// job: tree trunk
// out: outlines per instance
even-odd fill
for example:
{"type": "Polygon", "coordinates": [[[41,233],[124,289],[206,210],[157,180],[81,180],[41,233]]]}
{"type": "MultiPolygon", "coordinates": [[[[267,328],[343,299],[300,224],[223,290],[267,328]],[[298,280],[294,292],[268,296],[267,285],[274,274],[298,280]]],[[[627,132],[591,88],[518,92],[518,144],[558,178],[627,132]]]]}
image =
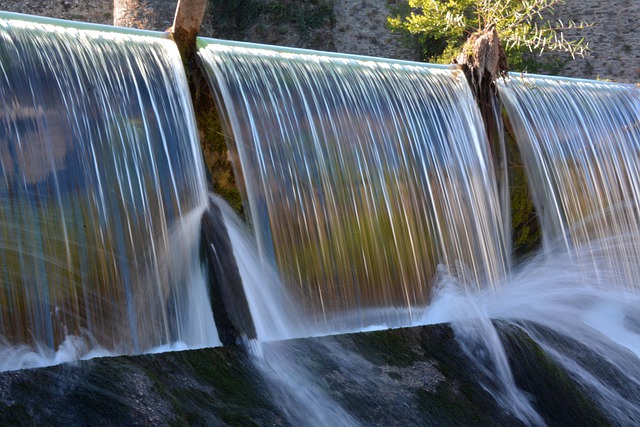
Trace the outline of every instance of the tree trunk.
{"type": "Polygon", "coordinates": [[[113,14],[114,18],[113,25],[117,26],[158,31],[165,31],[169,29],[173,22],[176,9],[176,0],[114,0],[114,9],[113,14]]]}
{"type": "Polygon", "coordinates": [[[492,100],[496,92],[494,81],[501,77],[506,77],[508,72],[507,60],[497,32],[493,27],[474,34],[468,39],[456,61],[464,73],[473,92],[486,124],[493,121],[492,100]]]}
{"type": "Polygon", "coordinates": [[[195,53],[195,43],[205,13],[207,0],[158,0],[114,0],[114,26],[160,31],[170,31],[186,63],[192,60],[195,53]]]}
{"type": "MultiPolygon", "coordinates": [[[[512,189],[509,183],[507,150],[505,145],[503,123],[500,117],[501,113],[501,102],[498,95],[495,83],[498,78],[506,78],[508,74],[508,66],[506,56],[495,28],[491,27],[471,35],[464,45],[460,54],[455,61],[464,73],[476,101],[482,117],[497,180],[498,194],[503,207],[511,198],[510,192],[512,189]]],[[[503,212],[503,220],[506,225],[512,221],[508,212],[503,212]]]]}
{"type": "Polygon", "coordinates": [[[183,56],[183,60],[190,60],[195,54],[196,40],[203,18],[206,8],[207,0],[179,0],[172,29],[173,38],[183,56]]]}

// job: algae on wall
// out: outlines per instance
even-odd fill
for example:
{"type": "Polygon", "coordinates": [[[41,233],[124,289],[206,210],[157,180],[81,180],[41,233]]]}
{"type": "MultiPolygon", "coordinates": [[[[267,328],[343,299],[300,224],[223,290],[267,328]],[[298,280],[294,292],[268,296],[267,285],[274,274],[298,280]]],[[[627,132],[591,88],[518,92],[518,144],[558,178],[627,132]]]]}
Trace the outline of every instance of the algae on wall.
{"type": "MultiPolygon", "coordinates": [[[[333,3],[329,0],[315,0],[308,2],[298,2],[290,0],[209,0],[200,34],[204,36],[235,40],[294,46],[313,49],[333,50],[333,42],[330,34],[333,18],[333,3]]],[[[233,153],[228,150],[228,139],[233,138],[224,122],[221,113],[222,106],[216,102],[216,98],[203,73],[201,64],[193,60],[184,62],[190,79],[190,85],[203,156],[208,172],[213,192],[225,199],[235,211],[244,217],[243,199],[241,195],[242,181],[242,171],[234,168],[233,153]]]]}
{"type": "Polygon", "coordinates": [[[505,139],[508,167],[511,220],[511,235],[513,252],[516,260],[533,253],[541,246],[542,234],[536,211],[534,206],[524,165],[507,117],[503,113],[503,119],[505,123],[505,139]]]}

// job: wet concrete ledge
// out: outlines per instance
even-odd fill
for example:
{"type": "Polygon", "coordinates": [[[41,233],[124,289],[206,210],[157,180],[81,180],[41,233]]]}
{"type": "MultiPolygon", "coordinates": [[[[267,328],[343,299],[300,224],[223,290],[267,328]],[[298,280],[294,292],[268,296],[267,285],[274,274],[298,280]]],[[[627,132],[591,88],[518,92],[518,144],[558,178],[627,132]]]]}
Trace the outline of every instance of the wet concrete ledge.
{"type": "MultiPolygon", "coordinates": [[[[240,348],[213,348],[148,355],[101,358],[44,368],[0,373],[0,425],[102,425],[119,426],[142,425],[256,425],[260,426],[299,425],[286,407],[286,393],[299,394],[300,390],[289,390],[275,378],[287,377],[278,372],[264,373],[278,365],[287,372],[303,372],[310,381],[309,386],[320,390],[338,404],[358,423],[369,426],[407,426],[418,425],[515,426],[523,424],[505,408],[500,406],[488,391],[492,386],[491,379],[473,364],[456,339],[450,325],[437,325],[276,342],[263,347],[265,360],[261,368],[240,348]]],[[[507,350],[517,385],[530,396],[534,407],[548,425],[606,425],[610,424],[584,391],[560,368],[516,325],[498,323],[498,329],[507,350]]],[[[577,343],[566,342],[581,352],[577,343]]]]}

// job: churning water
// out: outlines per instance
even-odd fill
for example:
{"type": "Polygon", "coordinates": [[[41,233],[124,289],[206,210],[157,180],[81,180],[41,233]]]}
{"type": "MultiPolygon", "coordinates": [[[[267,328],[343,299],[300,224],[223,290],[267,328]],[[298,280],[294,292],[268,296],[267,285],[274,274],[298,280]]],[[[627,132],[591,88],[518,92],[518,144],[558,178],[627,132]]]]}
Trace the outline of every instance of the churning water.
{"type": "MultiPolygon", "coordinates": [[[[490,319],[501,319],[517,325],[539,344],[549,356],[566,369],[599,403],[602,410],[621,425],[634,425],[640,417],[640,399],[634,391],[640,387],[640,299],[637,294],[624,290],[626,275],[618,268],[612,268],[608,255],[612,250],[620,250],[619,245],[629,245],[631,235],[622,240],[606,239],[575,247],[569,254],[563,240],[554,244],[549,240],[546,250],[518,266],[495,290],[469,293],[452,278],[445,276],[441,277],[434,293],[434,300],[418,324],[452,322],[458,340],[482,370],[493,372],[494,384],[487,385],[495,398],[525,422],[535,425],[541,424],[534,410],[534,402],[529,402],[513,381],[506,360],[505,350],[490,319]],[[581,353],[576,353],[575,348],[562,344],[566,338],[583,346],[581,353]],[[552,335],[537,327],[542,326],[558,335],[552,335]]],[[[631,267],[638,272],[640,264],[631,267]]]]}

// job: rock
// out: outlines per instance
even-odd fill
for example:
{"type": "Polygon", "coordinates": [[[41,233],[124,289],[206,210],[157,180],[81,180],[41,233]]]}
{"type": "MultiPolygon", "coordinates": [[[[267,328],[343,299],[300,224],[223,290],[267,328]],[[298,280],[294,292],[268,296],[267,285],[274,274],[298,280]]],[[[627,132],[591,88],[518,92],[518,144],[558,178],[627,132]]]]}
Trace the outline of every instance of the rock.
{"type": "MultiPolygon", "coordinates": [[[[449,325],[437,325],[293,340],[262,344],[261,357],[249,356],[239,348],[213,348],[149,355],[102,358],[45,368],[0,373],[0,425],[31,425],[47,423],[54,425],[297,425],[290,417],[293,411],[305,414],[305,406],[316,403],[305,398],[308,389],[318,390],[362,425],[370,426],[447,425],[485,426],[516,426],[524,424],[495,400],[485,385],[491,383],[486,371],[478,368],[461,347],[449,325]],[[296,382],[292,387],[284,379],[294,374],[296,382]]],[[[605,425],[609,424],[584,391],[516,325],[499,322],[497,326],[508,354],[516,383],[530,398],[534,408],[549,425],[562,425],[567,422],[577,425],[605,425]]],[[[561,337],[555,337],[561,345],[579,354],[586,352],[579,345],[561,337]]]]}

